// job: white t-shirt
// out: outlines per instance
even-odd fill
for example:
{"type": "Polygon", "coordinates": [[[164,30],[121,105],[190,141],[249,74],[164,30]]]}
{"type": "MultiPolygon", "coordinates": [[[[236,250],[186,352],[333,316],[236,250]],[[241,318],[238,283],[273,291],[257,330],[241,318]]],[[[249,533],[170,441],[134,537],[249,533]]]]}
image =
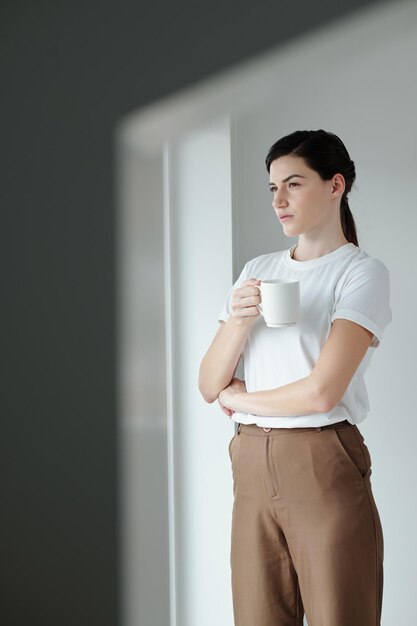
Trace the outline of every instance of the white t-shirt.
{"type": "Polygon", "coordinates": [[[226,322],[231,312],[230,304],[232,292],[248,279],[294,278],[300,280],[300,316],[297,324],[278,328],[267,327],[262,315],[258,316],[252,327],[244,348],[243,356],[245,383],[248,392],[271,389],[285,385],[305,377],[311,372],[330,331],[331,322],[338,318],[352,320],[374,333],[370,347],[354,375],[340,403],[332,410],[326,413],[317,413],[294,416],[263,416],[237,412],[232,415],[232,420],[245,424],[255,423],[260,426],[274,428],[316,427],[347,420],[353,424],[363,421],[370,409],[364,375],[374,352],[373,348],[378,347],[384,331],[392,319],[390,303],[390,284],[389,271],[382,261],[369,255],[352,243],[348,243],[325,255],[306,261],[298,261],[291,258],[291,248],[259,256],[246,263],[239,277],[230,290],[218,318],[226,322]]]}

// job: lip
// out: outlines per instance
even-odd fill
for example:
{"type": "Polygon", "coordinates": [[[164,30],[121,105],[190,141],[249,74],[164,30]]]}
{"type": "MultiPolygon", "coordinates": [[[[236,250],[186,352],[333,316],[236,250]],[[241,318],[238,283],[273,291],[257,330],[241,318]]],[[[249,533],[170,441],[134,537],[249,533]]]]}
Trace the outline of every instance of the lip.
{"type": "Polygon", "coordinates": [[[279,219],[280,221],[284,221],[293,217],[294,216],[289,214],[287,215],[279,216],[279,219]]]}

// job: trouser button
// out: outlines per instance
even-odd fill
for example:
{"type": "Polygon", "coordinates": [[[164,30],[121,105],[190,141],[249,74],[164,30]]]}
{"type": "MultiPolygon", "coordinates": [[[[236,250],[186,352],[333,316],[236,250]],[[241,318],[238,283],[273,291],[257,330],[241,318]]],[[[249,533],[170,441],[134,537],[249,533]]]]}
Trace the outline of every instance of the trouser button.
{"type": "Polygon", "coordinates": [[[267,428],[263,427],[263,430],[266,432],[270,432],[271,430],[271,428],[267,428]]]}

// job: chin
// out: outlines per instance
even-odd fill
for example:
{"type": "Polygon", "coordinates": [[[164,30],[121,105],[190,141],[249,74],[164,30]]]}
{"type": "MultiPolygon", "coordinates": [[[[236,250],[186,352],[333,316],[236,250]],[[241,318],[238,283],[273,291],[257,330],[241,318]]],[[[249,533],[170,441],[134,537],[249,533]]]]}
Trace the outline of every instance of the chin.
{"type": "Polygon", "coordinates": [[[284,234],[287,234],[288,232],[288,236],[298,236],[299,233],[297,228],[291,226],[289,223],[287,225],[285,222],[280,225],[282,225],[284,234]]]}

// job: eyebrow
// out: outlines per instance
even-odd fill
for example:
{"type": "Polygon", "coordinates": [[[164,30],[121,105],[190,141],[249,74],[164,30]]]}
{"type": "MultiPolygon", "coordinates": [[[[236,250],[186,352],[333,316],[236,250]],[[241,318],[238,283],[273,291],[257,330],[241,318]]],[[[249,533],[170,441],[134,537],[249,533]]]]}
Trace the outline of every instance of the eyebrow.
{"type": "MultiPolygon", "coordinates": [[[[296,177],[307,178],[304,176],[296,174],[293,174],[289,176],[281,181],[283,183],[287,182],[287,181],[293,177],[296,177]]],[[[275,186],[275,183],[271,182],[269,183],[269,187],[274,186],[275,186]]]]}

